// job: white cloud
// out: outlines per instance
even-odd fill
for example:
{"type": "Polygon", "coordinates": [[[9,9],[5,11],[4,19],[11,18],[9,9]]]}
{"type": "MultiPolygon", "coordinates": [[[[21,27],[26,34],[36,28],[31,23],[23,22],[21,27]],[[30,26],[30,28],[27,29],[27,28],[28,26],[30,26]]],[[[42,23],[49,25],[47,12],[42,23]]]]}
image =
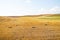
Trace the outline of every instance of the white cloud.
{"type": "Polygon", "coordinates": [[[39,9],[29,9],[25,7],[21,7],[13,8],[9,9],[4,7],[5,8],[0,8],[0,16],[18,16],[29,15],[33,15],[46,14],[53,14],[60,13],[60,7],[55,7],[48,9],[42,8],[38,10],[39,9]]]}
{"type": "Polygon", "coordinates": [[[53,13],[60,13],[60,7],[53,7],[55,8],[51,8],[50,11],[53,13]]]}
{"type": "Polygon", "coordinates": [[[27,9],[27,8],[22,10],[21,12],[19,10],[19,13],[21,13],[24,15],[34,15],[45,14],[53,14],[60,13],[60,7],[55,7],[48,9],[42,8],[38,10],[37,9],[31,10],[33,9],[27,9]]]}
{"type": "Polygon", "coordinates": [[[33,1],[31,0],[25,0],[26,3],[31,3],[33,1]]]}
{"type": "Polygon", "coordinates": [[[49,9],[47,9],[41,8],[39,11],[40,14],[53,14],[60,13],[60,7],[57,6],[49,9]]]}
{"type": "Polygon", "coordinates": [[[49,9],[55,11],[59,9],[59,7],[57,6],[55,7],[54,7],[51,9],[49,9]]]}

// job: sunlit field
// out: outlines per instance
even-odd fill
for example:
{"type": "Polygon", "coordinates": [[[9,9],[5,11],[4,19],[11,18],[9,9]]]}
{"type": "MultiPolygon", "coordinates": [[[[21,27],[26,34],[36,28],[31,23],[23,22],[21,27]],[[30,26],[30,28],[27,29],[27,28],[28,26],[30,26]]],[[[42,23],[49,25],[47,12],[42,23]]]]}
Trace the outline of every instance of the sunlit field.
{"type": "Polygon", "coordinates": [[[4,16],[0,16],[0,40],[60,40],[60,15],[55,15],[57,14],[53,15],[44,15],[40,16],[42,15],[34,16],[25,16],[14,17],[12,16],[10,17],[6,16],[8,17],[4,16]]]}

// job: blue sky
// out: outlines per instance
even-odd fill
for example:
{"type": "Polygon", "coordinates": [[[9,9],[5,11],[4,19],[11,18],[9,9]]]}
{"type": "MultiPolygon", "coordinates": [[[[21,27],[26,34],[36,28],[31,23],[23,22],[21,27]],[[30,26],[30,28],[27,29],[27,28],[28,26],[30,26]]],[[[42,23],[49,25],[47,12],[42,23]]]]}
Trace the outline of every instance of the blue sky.
{"type": "Polygon", "coordinates": [[[46,14],[53,14],[60,13],[60,0],[0,0],[0,15],[5,16],[16,16],[29,15],[33,15],[46,14]]]}

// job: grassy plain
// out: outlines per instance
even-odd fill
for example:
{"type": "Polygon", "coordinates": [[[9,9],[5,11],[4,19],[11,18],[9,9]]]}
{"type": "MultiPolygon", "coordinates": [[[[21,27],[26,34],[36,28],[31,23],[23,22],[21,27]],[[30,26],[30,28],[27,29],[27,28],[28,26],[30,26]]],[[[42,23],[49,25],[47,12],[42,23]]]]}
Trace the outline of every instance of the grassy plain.
{"type": "Polygon", "coordinates": [[[7,17],[1,16],[0,19],[0,40],[60,40],[60,15],[55,15],[57,14],[53,15],[45,15],[39,16],[41,15],[37,16],[27,16],[13,17],[7,17]]]}

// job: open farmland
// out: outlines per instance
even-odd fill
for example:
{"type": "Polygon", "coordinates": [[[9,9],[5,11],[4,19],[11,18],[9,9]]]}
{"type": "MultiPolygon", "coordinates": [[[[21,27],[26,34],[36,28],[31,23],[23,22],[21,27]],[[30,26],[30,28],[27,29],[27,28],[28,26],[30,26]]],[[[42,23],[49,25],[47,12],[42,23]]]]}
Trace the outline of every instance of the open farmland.
{"type": "Polygon", "coordinates": [[[0,18],[0,40],[60,40],[60,15],[55,15],[57,14],[53,15],[45,15],[39,16],[41,15],[37,16],[28,16],[14,17],[3,17],[5,16],[1,17],[0,18]]]}

